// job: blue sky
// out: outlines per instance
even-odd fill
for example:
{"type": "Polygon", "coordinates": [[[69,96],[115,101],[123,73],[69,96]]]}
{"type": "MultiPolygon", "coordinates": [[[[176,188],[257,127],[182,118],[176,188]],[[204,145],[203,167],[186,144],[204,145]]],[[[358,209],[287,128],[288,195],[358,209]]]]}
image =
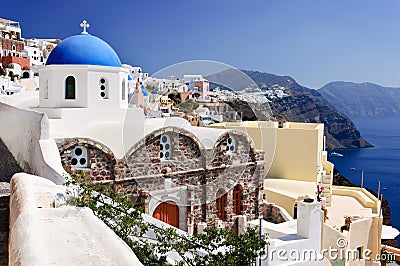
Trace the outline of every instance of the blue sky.
{"type": "Polygon", "coordinates": [[[400,87],[400,1],[394,0],[381,1],[359,0],[305,0],[215,1],[208,0],[196,1],[138,1],[134,0],[122,1],[52,1],[8,1],[6,8],[0,9],[0,17],[16,20],[21,23],[23,37],[54,38],[62,39],[81,32],[79,24],[85,18],[91,25],[89,32],[107,41],[116,51],[124,63],[138,65],[151,74],[169,65],[185,61],[202,59],[219,61],[241,69],[254,70],[282,75],[290,75],[303,85],[313,88],[318,88],[331,81],[340,80],[359,82],[369,81],[383,85],[400,87]]]}

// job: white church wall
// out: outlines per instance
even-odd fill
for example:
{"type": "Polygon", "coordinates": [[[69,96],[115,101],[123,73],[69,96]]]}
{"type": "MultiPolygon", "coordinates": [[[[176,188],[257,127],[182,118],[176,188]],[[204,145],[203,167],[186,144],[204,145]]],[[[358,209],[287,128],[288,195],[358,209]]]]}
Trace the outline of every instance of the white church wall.
{"type": "Polygon", "coordinates": [[[120,109],[110,108],[106,106],[100,106],[97,108],[90,108],[80,109],[72,108],[60,109],[62,112],[58,114],[60,119],[50,119],[50,137],[55,138],[62,138],[83,137],[92,139],[102,143],[111,149],[117,158],[122,158],[126,152],[125,148],[129,149],[132,145],[144,137],[144,118],[143,110],[139,108],[120,109]]]}
{"type": "Polygon", "coordinates": [[[3,127],[0,131],[0,138],[1,138],[20,166],[24,171],[43,176],[60,185],[65,182],[66,172],[61,168],[60,156],[55,142],[49,139],[49,120],[45,114],[27,110],[23,110],[0,102],[0,123],[3,127]],[[42,146],[39,141],[43,140],[42,146]]]}
{"type": "Polygon", "coordinates": [[[71,107],[88,107],[88,95],[87,91],[88,85],[87,74],[87,66],[67,65],[52,65],[39,69],[40,81],[39,87],[40,89],[40,107],[60,108],[71,107]],[[75,99],[65,99],[66,77],[71,76],[75,78],[75,99]]]}
{"type": "Polygon", "coordinates": [[[80,107],[84,108],[89,107],[104,107],[106,105],[116,108],[128,108],[128,70],[124,68],[108,67],[104,66],[72,65],[52,65],[40,69],[40,108],[59,108],[80,107]],[[72,75],[75,79],[75,99],[65,99],[65,94],[66,78],[72,75]],[[123,79],[125,83],[124,93],[122,88],[123,79]],[[100,82],[102,78],[105,80],[104,84],[100,82]],[[101,90],[101,85],[105,86],[105,89],[101,90]]]}
{"type": "Polygon", "coordinates": [[[88,107],[105,107],[105,105],[115,108],[128,108],[128,70],[121,68],[110,67],[96,66],[91,66],[89,69],[87,78],[88,82],[88,107]],[[124,79],[125,81],[125,85],[124,92],[122,90],[122,84],[124,79]],[[101,85],[104,85],[105,89],[101,89],[101,85]],[[103,84],[100,79],[104,79],[105,81],[103,84]],[[124,93],[124,97],[122,97],[124,93]]]}

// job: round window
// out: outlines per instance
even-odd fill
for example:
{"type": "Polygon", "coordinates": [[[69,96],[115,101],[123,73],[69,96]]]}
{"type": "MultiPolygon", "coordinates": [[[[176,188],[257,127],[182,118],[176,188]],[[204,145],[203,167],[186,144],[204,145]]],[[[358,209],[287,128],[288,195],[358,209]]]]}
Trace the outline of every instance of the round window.
{"type": "Polygon", "coordinates": [[[78,156],[80,156],[82,153],[82,149],[80,148],[76,148],[75,150],[75,154],[78,156]]]}

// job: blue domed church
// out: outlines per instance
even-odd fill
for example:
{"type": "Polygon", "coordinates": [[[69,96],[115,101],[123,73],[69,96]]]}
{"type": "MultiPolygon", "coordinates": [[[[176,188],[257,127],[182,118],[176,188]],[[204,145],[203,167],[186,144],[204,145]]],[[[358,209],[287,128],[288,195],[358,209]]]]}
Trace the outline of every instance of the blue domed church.
{"type": "MultiPolygon", "coordinates": [[[[121,61],[115,51],[105,42],[99,38],[91,35],[86,31],[88,24],[84,21],[81,25],[84,29],[82,33],[65,39],[51,53],[46,64],[40,71],[39,106],[33,109],[44,113],[48,116],[49,137],[55,140],[62,167],[68,172],[83,170],[94,182],[107,183],[137,206],[143,206],[148,214],[175,227],[192,232],[200,224],[210,226],[233,227],[240,216],[250,220],[258,218],[261,213],[264,173],[263,151],[256,150],[253,142],[245,132],[232,130],[206,128],[191,126],[188,121],[180,117],[154,118],[145,117],[143,108],[134,104],[128,104],[129,92],[128,88],[129,70],[121,65],[121,61]]],[[[141,88],[140,93],[147,94],[146,90],[141,88]]]]}
{"type": "Polygon", "coordinates": [[[69,37],[60,43],[51,53],[46,63],[46,67],[42,68],[40,72],[40,107],[46,108],[75,107],[81,108],[101,106],[112,106],[122,108],[126,108],[128,104],[128,70],[122,67],[121,62],[116,52],[105,42],[99,38],[91,35],[85,29],[81,34],[69,37]]]}

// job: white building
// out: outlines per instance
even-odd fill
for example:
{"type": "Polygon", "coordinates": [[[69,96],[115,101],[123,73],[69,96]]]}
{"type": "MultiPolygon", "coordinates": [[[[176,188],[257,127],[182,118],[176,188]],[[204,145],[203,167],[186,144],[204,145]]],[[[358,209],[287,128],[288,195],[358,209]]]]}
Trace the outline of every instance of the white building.
{"type": "Polygon", "coordinates": [[[29,57],[30,59],[31,66],[43,65],[44,63],[44,61],[43,54],[40,48],[33,46],[25,46],[24,50],[23,57],[29,57]]]}
{"type": "Polygon", "coordinates": [[[29,56],[31,61],[31,66],[40,65],[44,65],[46,62],[51,52],[57,45],[61,40],[57,39],[42,39],[32,38],[30,39],[25,39],[25,51],[24,56],[29,56]],[[39,59],[38,57],[39,53],[41,57],[39,59]]]}
{"type": "Polygon", "coordinates": [[[23,86],[21,86],[14,82],[8,77],[1,77],[0,75],[0,102],[2,102],[6,101],[4,97],[5,95],[9,96],[10,95],[14,95],[14,94],[25,90],[23,86]]]}

